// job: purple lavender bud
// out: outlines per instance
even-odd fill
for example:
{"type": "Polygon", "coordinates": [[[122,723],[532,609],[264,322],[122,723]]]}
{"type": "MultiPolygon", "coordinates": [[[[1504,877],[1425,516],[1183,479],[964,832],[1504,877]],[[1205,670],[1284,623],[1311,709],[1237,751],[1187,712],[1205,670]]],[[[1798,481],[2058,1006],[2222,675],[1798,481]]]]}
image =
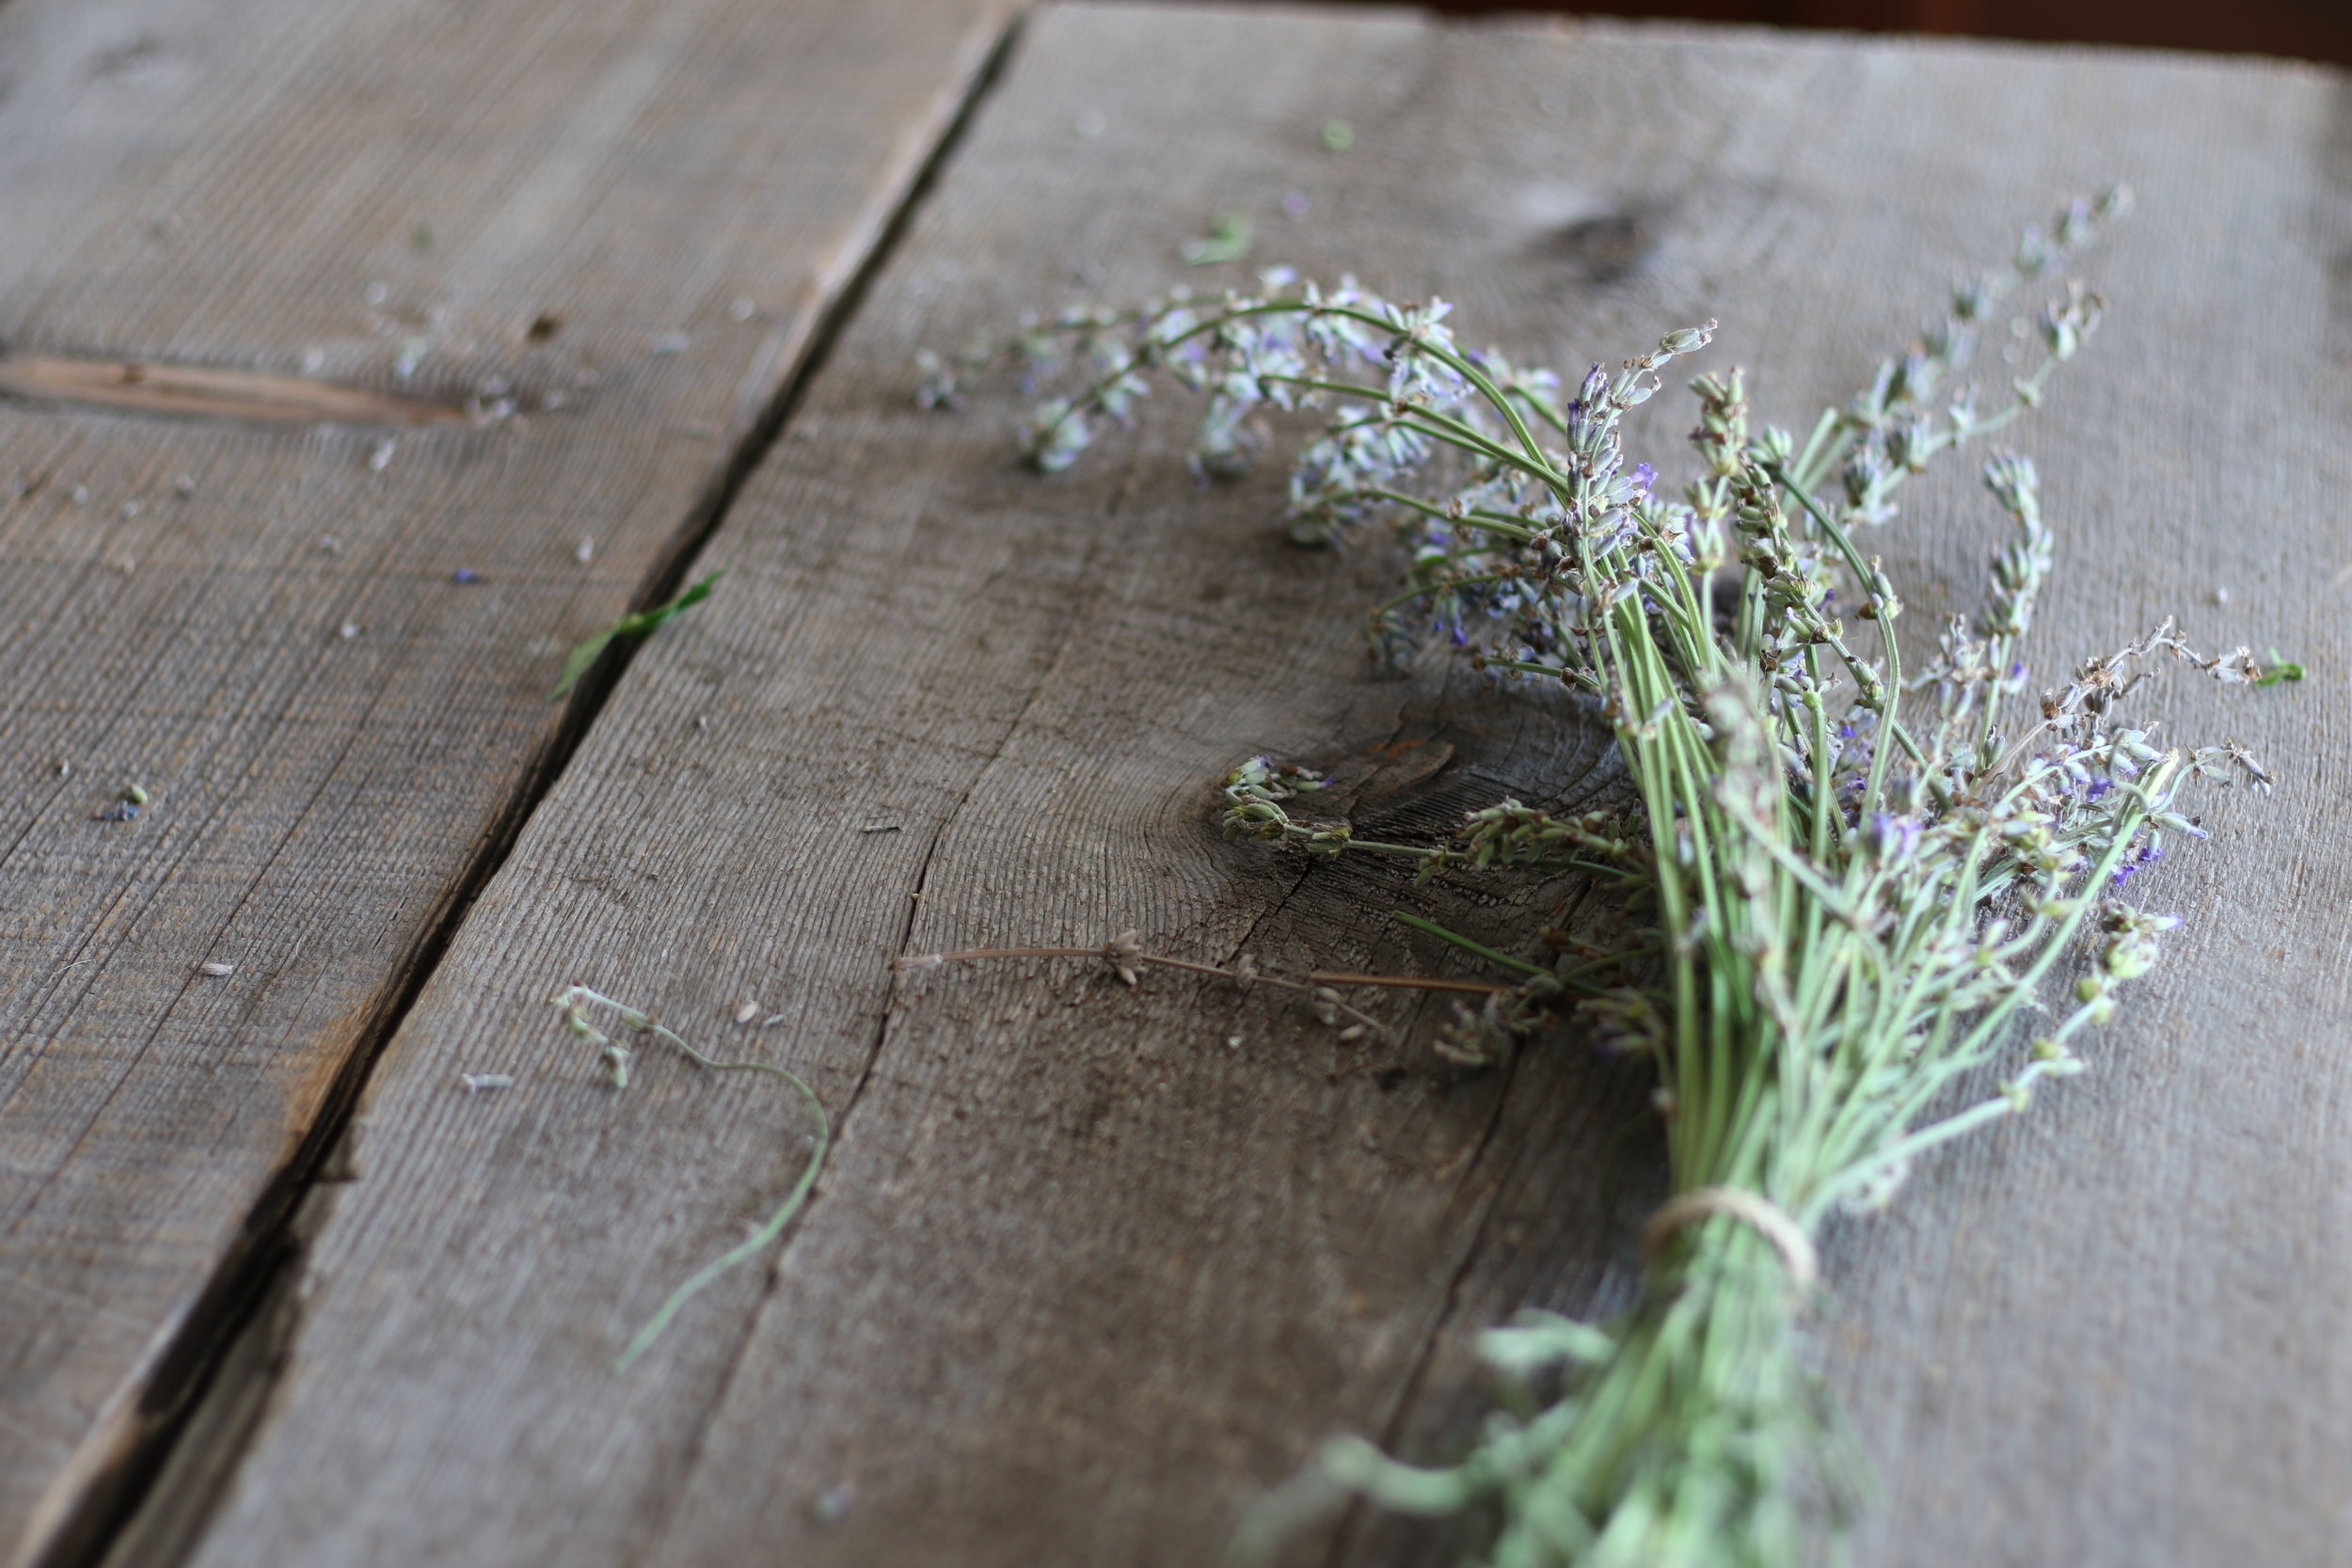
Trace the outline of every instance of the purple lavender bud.
{"type": "Polygon", "coordinates": [[[479,572],[471,568],[461,566],[453,573],[453,579],[455,583],[464,584],[475,583],[481,580],[479,572]]]}
{"type": "Polygon", "coordinates": [[[1883,864],[1899,863],[1915,850],[1922,832],[1920,823],[1915,819],[1878,812],[1871,816],[1865,837],[1866,847],[1874,859],[1883,864]]]}

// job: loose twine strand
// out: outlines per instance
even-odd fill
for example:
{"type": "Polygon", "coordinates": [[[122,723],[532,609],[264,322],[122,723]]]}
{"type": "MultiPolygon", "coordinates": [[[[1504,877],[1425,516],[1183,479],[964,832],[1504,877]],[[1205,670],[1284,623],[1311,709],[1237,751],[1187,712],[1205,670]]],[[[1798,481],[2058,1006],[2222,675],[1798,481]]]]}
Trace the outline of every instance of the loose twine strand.
{"type": "Polygon", "coordinates": [[[1733,1187],[1708,1186],[1677,1195],[1655,1212],[1643,1227],[1643,1250],[1645,1266],[1682,1228],[1713,1216],[1726,1216],[1746,1225],[1769,1242],[1780,1257],[1798,1293],[1809,1292],[1819,1277],[1818,1251],[1800,1225],[1781,1208],[1754,1192],[1733,1187]]]}

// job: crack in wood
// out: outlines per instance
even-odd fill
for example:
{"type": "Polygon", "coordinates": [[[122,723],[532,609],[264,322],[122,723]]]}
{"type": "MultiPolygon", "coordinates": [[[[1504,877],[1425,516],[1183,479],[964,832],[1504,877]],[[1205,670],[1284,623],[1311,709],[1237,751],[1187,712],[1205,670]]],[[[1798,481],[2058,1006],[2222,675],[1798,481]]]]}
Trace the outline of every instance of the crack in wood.
{"type": "MultiPolygon", "coordinates": [[[[510,855],[524,825],[553,786],[627,669],[633,648],[622,647],[577,689],[564,721],[419,942],[395,998],[364,1041],[345,1059],[320,1114],[249,1216],[239,1241],[164,1347],[135,1409],[108,1438],[106,1451],[24,1562],[27,1568],[157,1568],[187,1560],[236,1475],[301,1327],[302,1271],[338,1185],[352,1180],[347,1162],[356,1109],[379,1060],[443,958],[471,906],[510,855]]],[[[900,193],[833,299],[819,309],[799,361],[763,410],[745,426],[680,526],[675,543],[657,557],[635,601],[642,607],[670,597],[787,423],[1000,75],[1020,27],[1019,15],[1007,16],[922,156],[909,168],[900,193]]],[[[89,404],[144,413],[252,420],[422,425],[467,421],[463,411],[288,377],[108,360],[0,356],[0,398],[89,404]]]]}

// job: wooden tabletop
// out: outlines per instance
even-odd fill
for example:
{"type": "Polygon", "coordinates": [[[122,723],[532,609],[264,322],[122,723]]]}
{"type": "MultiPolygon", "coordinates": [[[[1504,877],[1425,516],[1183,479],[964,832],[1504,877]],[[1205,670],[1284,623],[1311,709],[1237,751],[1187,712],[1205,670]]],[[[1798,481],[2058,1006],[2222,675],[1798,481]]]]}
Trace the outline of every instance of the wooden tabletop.
{"type": "MultiPolygon", "coordinates": [[[[1243,283],[1262,261],[1451,300],[1467,337],[1575,369],[1710,315],[1777,422],[1845,397],[1934,309],[1948,279],[2071,193],[2128,178],[2140,213],[2088,267],[2113,314],[2028,432],[2060,546],[2039,656],[2052,669],[2177,611],[2205,642],[2277,644],[2312,675],[2258,700],[2179,683],[2160,702],[2178,733],[2245,739],[2283,774],[2274,800],[2212,800],[2213,842],[2166,863],[2161,898],[2187,926],[2091,1053],[2098,1071],[1916,1172],[1888,1213],[1837,1228],[1815,1341],[1879,1472],[1866,1565],[2352,1562],[2352,808],[2332,792],[2351,731],[2352,91],[2320,69],[2159,55],[1596,24],[1440,28],[1393,13],[925,0],[905,3],[8,0],[0,5],[0,1560],[12,1564],[1192,1564],[1212,1562],[1239,1508],[1342,1429],[1442,1458],[1481,1411],[1470,1335],[1528,1303],[1601,1314],[1631,1299],[1638,1223],[1661,1190],[1643,1082],[1564,1036],[1468,1074],[1426,1049],[1442,1007],[1392,999],[1393,1041],[1360,1045],[1215,984],[1045,961],[892,976],[897,955],[1003,942],[1090,944],[1130,926],[1185,958],[1454,970],[1388,909],[1502,929],[1529,889],[1434,887],[1218,841],[1213,781],[1261,751],[1336,766],[1355,821],[1429,826],[1501,794],[1573,800],[1601,776],[1595,736],[1452,664],[1375,679],[1359,631],[1390,563],[1287,548],[1277,476],[1198,489],[1174,405],[1051,481],[1012,463],[1010,392],[921,411],[914,360],[1071,301],[1243,283]],[[676,1281],[773,1209],[809,1158],[811,1119],[786,1091],[646,1052],[622,1091],[548,1001],[580,983],[653,1012],[704,1048],[789,1066],[826,1105],[836,1138],[814,1197],[772,1253],[714,1284],[629,1371],[611,1360],[676,1281]],[[549,702],[570,645],[721,568],[710,601],[549,702]],[[1248,262],[1185,268],[1178,248],[1231,212],[1254,220],[1248,262]]],[[[1959,473],[1927,483],[1882,543],[1921,627],[1971,602],[1994,521],[1959,473]]],[[[1350,1514],[1294,1543],[1298,1563],[1452,1561],[1444,1532],[1350,1514]]]]}

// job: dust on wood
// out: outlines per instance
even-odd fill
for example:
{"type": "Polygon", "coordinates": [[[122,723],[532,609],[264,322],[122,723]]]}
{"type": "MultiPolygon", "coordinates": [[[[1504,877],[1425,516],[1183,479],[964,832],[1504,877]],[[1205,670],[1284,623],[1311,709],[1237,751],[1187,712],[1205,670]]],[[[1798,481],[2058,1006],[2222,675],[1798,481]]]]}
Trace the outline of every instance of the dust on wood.
{"type": "MultiPolygon", "coordinates": [[[[1380,867],[1300,864],[1213,837],[1213,779],[1252,751],[1413,768],[1417,738],[1456,754],[1366,813],[1424,824],[1512,786],[1607,787],[1537,692],[1489,700],[1460,672],[1370,680],[1355,635],[1387,563],[1300,555],[1278,544],[1279,483],[1192,492],[1174,409],[1053,482],[1013,471],[1000,405],[943,419],[914,410],[912,360],[1075,291],[1120,300],[1178,279],[1178,245],[1221,212],[1254,212],[1262,259],[1456,300],[1466,331],[1572,371],[1710,315],[1777,422],[1845,397],[1925,318],[1951,272],[2070,192],[2130,178],[2143,215],[2091,268],[2116,311],[2035,428],[2061,562],[2036,657],[2051,670],[2181,609],[2208,641],[2273,640],[2318,670],[2345,668],[2345,635],[2318,585],[2344,557],[2345,375],[2326,326],[2352,222],[2325,154],[2345,100],[2322,72],[2135,57],[1597,27],[1550,39],[1349,19],[1082,8],[1043,14],[969,146],[698,570],[729,566],[729,592],[644,652],[462,930],[383,1064],[351,1182],[318,1243],[290,1370],[197,1561],[1205,1563],[1241,1505],[1344,1427],[1441,1459],[1479,1407],[1469,1335],[1524,1302],[1589,1312],[1628,1299],[1634,1227],[1655,1196],[1639,1070],[1606,1071],[1564,1038],[1482,1077],[1438,1072],[1408,1044],[1376,1053],[1225,989],[1049,963],[888,978],[895,955],[1002,942],[1095,942],[1130,925],[1184,956],[1370,968],[1442,965],[1381,918],[1401,902],[1470,923],[1515,912],[1496,883],[1421,905],[1380,867]],[[627,990],[691,1037],[724,1037],[741,996],[784,1011],[761,1043],[818,1087],[843,1129],[834,1165],[769,1275],[717,1286],[630,1380],[604,1365],[647,1307],[790,1180],[800,1152],[770,1097],[653,1070],[615,1097],[546,1005],[566,982],[627,990]],[[1629,211],[1655,214],[1638,266],[1562,254],[1564,229],[1629,211]],[[507,1095],[456,1095],[453,1074],[493,1065],[519,1080],[507,1095]]],[[[2265,807],[2226,797],[2206,809],[2223,849],[2167,864],[2186,933],[2064,1096],[1915,1178],[1895,1213],[1837,1237],[1820,1334],[1887,1487],[1866,1562],[2317,1560],[2332,1549],[2347,1472],[2348,1315],[2344,949],[2352,848],[2343,800],[2298,782],[2265,807]]],[[[1973,594],[1995,532],[1965,473],[1921,485],[1882,540],[1925,634],[1973,594]]],[[[2166,702],[2180,734],[2232,733],[2314,775],[2347,727],[2341,678],[2259,696],[2182,686],[2166,702]]],[[[1302,1542],[1301,1560],[1422,1561],[1443,1547],[1388,1520],[1302,1542]]],[[[1666,448],[1688,415],[1661,397],[1647,434],[1666,448]]]]}
{"type": "Polygon", "coordinates": [[[601,5],[23,3],[0,6],[0,338],[11,350],[0,418],[0,1562],[77,1551],[177,1393],[149,1380],[201,1362],[212,1279],[234,1296],[241,1236],[363,1048],[380,1037],[418,960],[559,731],[546,694],[565,648],[623,611],[693,528],[962,100],[1003,20],[989,0],[890,8],[663,0],[601,5]],[[131,39],[150,43],[121,71],[94,71],[131,39]],[[135,782],[147,803],[93,820],[135,782]]]}

